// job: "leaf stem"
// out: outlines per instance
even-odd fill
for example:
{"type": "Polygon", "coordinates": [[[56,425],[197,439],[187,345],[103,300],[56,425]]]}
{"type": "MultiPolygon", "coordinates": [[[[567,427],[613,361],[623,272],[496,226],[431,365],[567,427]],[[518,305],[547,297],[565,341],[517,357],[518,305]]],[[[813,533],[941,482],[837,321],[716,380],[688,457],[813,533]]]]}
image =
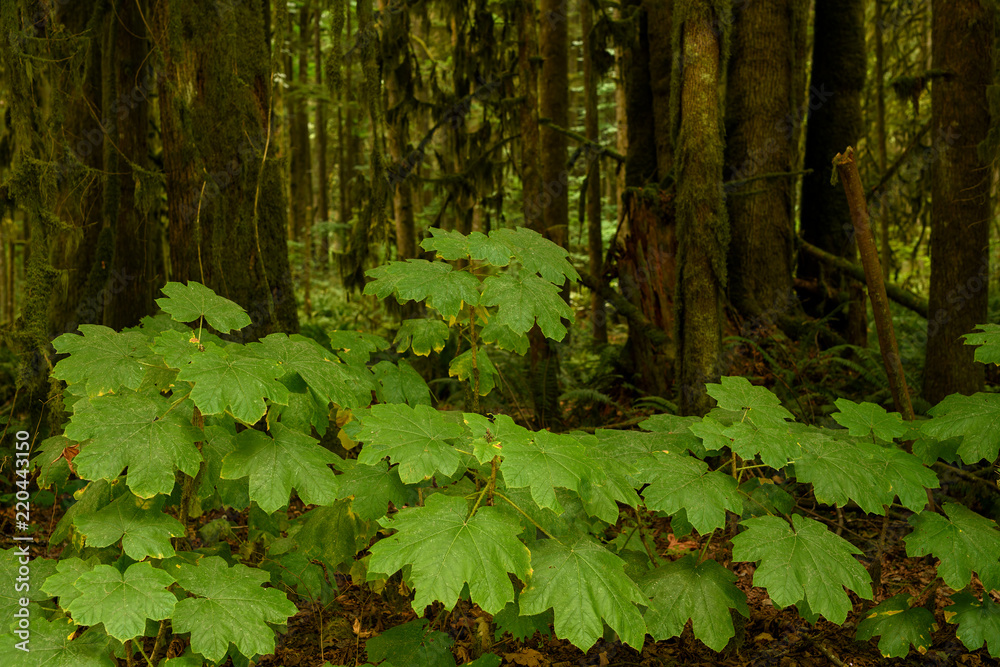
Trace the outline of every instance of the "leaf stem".
{"type": "Polygon", "coordinates": [[[520,513],[539,530],[549,538],[561,543],[560,541],[547,531],[515,503],[500,492],[496,492],[495,495],[510,504],[514,509],[520,513]]]}

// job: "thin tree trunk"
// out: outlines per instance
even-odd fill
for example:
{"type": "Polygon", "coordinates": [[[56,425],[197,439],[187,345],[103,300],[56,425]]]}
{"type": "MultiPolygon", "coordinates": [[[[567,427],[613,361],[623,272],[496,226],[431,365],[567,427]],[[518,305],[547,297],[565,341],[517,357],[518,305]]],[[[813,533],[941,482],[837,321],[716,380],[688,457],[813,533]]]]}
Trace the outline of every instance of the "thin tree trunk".
{"type": "Polygon", "coordinates": [[[382,51],[383,73],[386,95],[387,147],[394,166],[390,171],[390,183],[394,184],[393,205],[396,240],[397,260],[416,257],[416,247],[411,180],[401,176],[410,169],[406,164],[408,140],[408,108],[407,99],[412,95],[411,66],[409,46],[410,18],[406,12],[390,9],[390,0],[379,0],[379,5],[384,17],[384,29],[382,37],[382,51]]]}
{"type": "Polygon", "coordinates": [[[726,282],[726,258],[728,239],[726,212],[718,184],[722,182],[723,148],[720,132],[719,82],[724,66],[719,36],[713,28],[721,17],[714,15],[709,0],[693,0],[686,5],[686,14],[673,18],[683,23],[676,33],[683,42],[679,45],[684,65],[679,75],[680,95],[680,114],[679,143],[676,147],[678,181],[677,214],[680,266],[677,308],[679,405],[682,414],[705,414],[714,403],[706,391],[706,383],[717,381],[720,375],[722,343],[722,297],[726,282]]]}
{"type": "MultiPolygon", "coordinates": [[[[326,114],[326,104],[327,94],[324,90],[323,71],[323,62],[321,44],[323,7],[317,7],[315,16],[316,24],[314,35],[314,60],[316,71],[316,84],[319,92],[316,99],[316,132],[317,136],[318,200],[317,219],[326,227],[330,218],[329,193],[330,187],[328,167],[328,132],[326,114]]],[[[318,258],[320,271],[325,272],[328,266],[329,246],[329,233],[324,230],[319,236],[318,258]]]]}
{"type": "Polygon", "coordinates": [[[303,181],[299,184],[302,200],[300,204],[302,217],[301,240],[304,244],[303,265],[304,308],[307,319],[311,317],[311,287],[313,256],[313,240],[312,236],[315,210],[313,194],[312,164],[307,92],[309,84],[308,70],[311,41],[310,35],[312,12],[307,3],[300,8],[299,18],[298,69],[299,96],[298,127],[298,147],[301,152],[299,159],[300,177],[303,181]]]}
{"type": "MultiPolygon", "coordinates": [[[[887,169],[887,147],[885,125],[884,45],[883,40],[883,6],[884,0],[875,0],[875,56],[876,120],[876,142],[877,154],[880,176],[884,176],[887,169]]],[[[889,221],[888,210],[884,204],[884,199],[879,198],[877,213],[879,222],[881,247],[881,264],[883,279],[886,282],[889,278],[891,263],[891,250],[889,242],[889,221]]]]}
{"type": "MultiPolygon", "coordinates": [[[[603,273],[603,254],[601,184],[601,161],[598,155],[589,161],[587,200],[588,255],[590,275],[601,282],[603,273]]],[[[579,6],[583,39],[583,68],[585,111],[585,131],[587,139],[596,143],[599,138],[599,128],[597,82],[591,51],[591,32],[593,28],[593,11],[589,0],[580,0],[579,6]]],[[[591,332],[596,343],[601,344],[607,343],[606,311],[604,298],[600,294],[599,290],[593,290],[591,297],[591,332]]]]}

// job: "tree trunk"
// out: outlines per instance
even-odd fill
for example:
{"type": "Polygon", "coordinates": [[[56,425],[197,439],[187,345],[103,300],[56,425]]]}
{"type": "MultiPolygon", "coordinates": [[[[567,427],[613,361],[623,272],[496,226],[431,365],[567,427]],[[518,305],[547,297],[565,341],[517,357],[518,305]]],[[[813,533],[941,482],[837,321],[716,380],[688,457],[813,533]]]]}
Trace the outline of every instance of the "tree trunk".
{"type": "Polygon", "coordinates": [[[793,201],[795,178],[782,176],[760,180],[754,178],[766,174],[793,172],[795,149],[791,124],[794,77],[792,48],[796,31],[805,30],[804,19],[809,9],[802,0],[776,0],[772,2],[742,3],[735,11],[727,92],[726,161],[729,181],[756,179],[728,190],[727,198],[731,235],[729,251],[729,300],[744,317],[756,318],[762,315],[772,320],[787,307],[792,284],[792,259],[794,234],[793,201]]]}
{"type": "Polygon", "coordinates": [[[676,147],[677,195],[677,224],[680,260],[677,313],[679,406],[682,414],[705,414],[714,403],[706,392],[706,383],[719,380],[722,343],[722,297],[726,282],[726,255],[729,238],[725,207],[719,185],[722,181],[723,145],[720,129],[719,81],[725,65],[720,37],[713,29],[721,17],[715,15],[709,0],[693,0],[686,5],[684,15],[674,17],[683,23],[676,33],[683,42],[677,46],[683,58],[684,67],[679,73],[680,94],[678,143],[676,147]]]}
{"type": "MultiPolygon", "coordinates": [[[[813,170],[802,179],[801,232],[805,240],[826,251],[851,259],[857,257],[847,202],[841,189],[831,186],[832,158],[857,142],[863,133],[861,101],[866,71],[864,17],[864,0],[816,0],[814,22],[815,30],[804,168],[813,170]]],[[[819,293],[836,293],[843,289],[846,278],[838,272],[827,270],[812,257],[799,256],[798,277],[809,282],[818,281],[823,288],[817,292],[800,293],[806,311],[815,316],[827,316],[835,306],[835,301],[815,297],[819,293]]],[[[853,298],[848,316],[836,319],[837,327],[851,343],[861,345],[865,343],[866,311],[864,299],[853,298]]]]}
{"type": "Polygon", "coordinates": [[[924,398],[935,403],[952,393],[970,394],[983,389],[984,366],[973,361],[974,348],[964,345],[961,336],[971,332],[975,325],[986,323],[989,272],[990,166],[979,159],[976,146],[985,139],[991,123],[986,88],[992,84],[993,17],[990,9],[975,0],[932,1],[933,68],[950,74],[934,81],[932,88],[932,119],[940,158],[933,163],[932,194],[931,273],[924,387],[924,398]]]}
{"type": "MultiPolygon", "coordinates": [[[[145,92],[132,96],[137,82],[143,80],[142,69],[147,64],[148,46],[143,16],[145,1],[118,0],[115,4],[114,20],[115,40],[114,58],[116,83],[116,109],[109,111],[116,114],[114,138],[114,150],[119,153],[118,186],[118,208],[114,228],[114,253],[111,270],[123,276],[120,288],[110,291],[104,313],[104,324],[116,330],[137,325],[143,317],[153,312],[153,231],[148,219],[151,192],[142,192],[141,173],[148,168],[148,103],[145,92]]],[[[148,191],[150,179],[145,185],[148,191]]]]}
{"type": "Polygon", "coordinates": [[[280,163],[268,157],[274,149],[270,99],[271,62],[266,41],[264,19],[266,5],[254,0],[244,4],[226,5],[225,11],[205,10],[183,3],[171,3],[170,11],[176,10],[159,45],[173,54],[175,69],[167,71],[169,98],[160,98],[161,111],[170,106],[183,122],[184,133],[177,142],[164,140],[164,165],[192,159],[182,150],[186,144],[194,147],[195,179],[190,196],[168,201],[170,221],[183,218],[188,229],[201,231],[182,237],[170,237],[174,280],[202,280],[215,291],[245,307],[253,323],[241,333],[241,340],[254,340],[276,331],[297,332],[298,322],[287,252],[287,206],[280,163]],[[181,274],[178,267],[187,267],[187,274],[181,274]]]}
{"type": "MultiPolygon", "coordinates": [[[[589,272],[596,280],[601,281],[603,273],[603,246],[601,204],[601,162],[598,156],[590,160],[586,195],[589,272]]],[[[599,138],[599,127],[597,81],[592,56],[591,31],[593,27],[593,11],[589,0],[580,0],[579,6],[583,39],[583,68],[585,111],[585,131],[588,141],[597,142],[599,138]]],[[[606,309],[603,297],[596,290],[591,293],[591,333],[596,343],[601,344],[607,343],[606,309]]]]}
{"type": "Polygon", "coordinates": [[[390,182],[393,186],[393,204],[396,241],[397,261],[416,257],[416,245],[411,180],[408,176],[409,167],[406,163],[408,148],[409,99],[412,95],[411,63],[409,43],[410,33],[409,13],[390,7],[390,0],[379,0],[380,9],[385,17],[382,39],[382,62],[386,99],[387,148],[393,165],[390,171],[390,182]]]}
{"type": "MultiPolygon", "coordinates": [[[[636,39],[622,51],[622,69],[624,76],[627,143],[622,200],[623,214],[615,238],[619,284],[623,295],[640,310],[647,319],[666,333],[674,330],[674,302],[677,243],[672,192],[646,188],[647,184],[663,182],[672,166],[673,152],[669,129],[669,101],[670,54],[661,52],[671,33],[671,12],[664,6],[651,6],[648,12],[638,0],[631,0],[624,5],[624,11],[635,12],[636,39]],[[654,59],[652,54],[654,42],[659,51],[654,59]]],[[[635,376],[634,382],[646,393],[665,397],[669,395],[674,363],[671,351],[651,340],[645,331],[630,321],[628,343],[623,351],[624,363],[635,376]]]]}
{"type": "Polygon", "coordinates": [[[323,64],[321,44],[323,10],[319,6],[315,11],[316,28],[314,34],[314,60],[316,72],[316,81],[318,92],[316,100],[316,117],[318,188],[318,206],[316,219],[323,225],[323,231],[319,234],[318,257],[320,269],[325,272],[328,266],[329,242],[328,226],[330,218],[329,195],[330,187],[328,167],[328,132],[326,116],[327,94],[324,90],[323,73],[323,64]]]}

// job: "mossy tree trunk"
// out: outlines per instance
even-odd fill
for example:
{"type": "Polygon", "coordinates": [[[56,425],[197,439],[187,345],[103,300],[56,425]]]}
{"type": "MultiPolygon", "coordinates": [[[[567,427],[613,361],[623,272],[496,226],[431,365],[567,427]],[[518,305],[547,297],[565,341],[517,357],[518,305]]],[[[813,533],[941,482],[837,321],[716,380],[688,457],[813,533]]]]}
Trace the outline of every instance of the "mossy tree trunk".
{"type": "MultiPolygon", "coordinates": [[[[79,324],[102,323],[104,296],[110,274],[111,256],[111,229],[104,234],[104,243],[98,243],[103,227],[103,181],[94,175],[104,171],[104,132],[100,120],[103,116],[102,73],[102,58],[99,31],[97,35],[84,38],[90,42],[91,48],[85,49],[83,57],[66,61],[60,88],[66,96],[63,106],[65,110],[64,139],[74,158],[62,160],[59,170],[60,193],[55,214],[71,228],[63,230],[53,248],[52,263],[61,273],[61,280],[53,295],[50,325],[52,334],[74,331],[79,324]]],[[[100,24],[100,14],[95,14],[94,2],[85,2],[71,6],[57,6],[56,20],[64,24],[69,35],[85,35],[89,24],[94,21],[100,24]]],[[[149,85],[149,77],[137,82],[141,86],[149,85]]]]}
{"type": "Polygon", "coordinates": [[[732,47],[727,86],[726,181],[751,181],[735,185],[726,192],[731,234],[728,289],[731,304],[746,318],[774,320],[784,312],[790,302],[794,232],[793,201],[795,178],[788,176],[762,176],[793,172],[796,160],[793,130],[794,69],[796,34],[804,29],[809,4],[803,0],[776,0],[772,2],[741,3],[736,9],[733,22],[732,47]]]}
{"type": "Polygon", "coordinates": [[[725,63],[725,33],[717,31],[717,27],[728,25],[729,3],[706,0],[691,0],[681,5],[683,12],[673,18],[678,23],[675,33],[683,63],[673,83],[679,87],[676,151],[677,195],[676,203],[679,258],[676,317],[679,407],[682,414],[705,414],[714,404],[706,391],[706,383],[718,381],[721,370],[723,293],[726,283],[726,257],[729,239],[726,210],[722,195],[723,146],[719,84],[725,63]]]}
{"type": "MultiPolygon", "coordinates": [[[[832,157],[857,143],[863,133],[861,100],[866,74],[864,0],[816,0],[814,22],[815,27],[804,167],[813,171],[803,176],[801,211],[801,233],[805,240],[828,252],[851,259],[857,257],[847,201],[841,189],[831,185],[832,157]]],[[[826,316],[841,304],[827,295],[843,292],[848,279],[843,274],[824,266],[811,256],[799,255],[798,277],[814,288],[799,291],[806,311],[815,316],[826,316]]],[[[866,307],[861,289],[853,289],[848,315],[835,320],[836,326],[852,344],[864,345],[866,337],[866,307]]]]}
{"type": "Polygon", "coordinates": [[[986,88],[993,83],[993,69],[989,58],[982,56],[993,52],[994,17],[991,9],[976,0],[949,2],[934,0],[932,7],[933,67],[949,74],[934,81],[932,88],[932,119],[939,155],[932,167],[932,196],[931,271],[925,371],[923,392],[926,399],[935,403],[952,393],[970,394],[983,389],[984,366],[973,361],[973,348],[963,344],[962,336],[979,324],[986,324],[989,273],[990,165],[979,158],[976,146],[985,139],[991,123],[986,88]]]}
{"type": "MultiPolygon", "coordinates": [[[[174,66],[166,71],[168,96],[160,100],[161,113],[169,105],[179,129],[173,142],[164,134],[164,160],[168,189],[175,178],[174,188],[191,195],[168,200],[171,226],[178,220],[191,234],[170,235],[173,280],[202,280],[218,293],[244,306],[253,321],[241,336],[251,341],[275,331],[298,332],[298,322],[287,252],[287,204],[283,186],[284,170],[281,162],[270,157],[275,148],[271,114],[271,60],[265,32],[266,3],[256,0],[246,3],[200,6],[171,2],[159,46],[169,52],[174,66]],[[169,165],[185,164],[180,160],[193,160],[196,170],[171,173],[169,165]],[[193,146],[193,155],[185,152],[187,146],[193,146]]],[[[158,0],[157,12],[164,12],[165,0],[158,0]]]]}

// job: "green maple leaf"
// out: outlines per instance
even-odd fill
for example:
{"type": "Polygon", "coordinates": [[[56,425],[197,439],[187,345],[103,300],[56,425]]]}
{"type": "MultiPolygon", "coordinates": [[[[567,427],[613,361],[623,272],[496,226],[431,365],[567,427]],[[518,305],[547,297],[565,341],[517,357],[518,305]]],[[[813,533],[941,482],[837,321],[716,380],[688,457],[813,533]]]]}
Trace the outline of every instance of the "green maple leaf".
{"type": "Polygon", "coordinates": [[[39,471],[37,482],[39,488],[48,488],[55,484],[58,488],[67,485],[70,473],[69,466],[63,454],[64,450],[77,444],[71,441],[63,435],[57,435],[46,439],[33,449],[35,455],[31,461],[33,467],[39,471]]]}
{"type": "Polygon", "coordinates": [[[537,232],[524,227],[520,227],[515,230],[509,229],[500,229],[492,231],[489,237],[495,242],[499,242],[508,248],[511,254],[526,270],[541,275],[544,280],[561,286],[568,278],[574,281],[579,280],[579,274],[567,259],[569,253],[566,249],[547,239],[537,232]]]}
{"type": "Polygon", "coordinates": [[[963,336],[967,345],[976,345],[980,346],[975,351],[974,360],[984,363],[1000,364],[1000,325],[996,324],[985,324],[974,327],[977,331],[963,336]]]}
{"type": "Polygon", "coordinates": [[[494,317],[485,325],[481,331],[481,338],[483,342],[496,344],[501,349],[512,351],[519,355],[524,355],[527,351],[529,345],[529,341],[525,332],[516,332],[507,325],[498,323],[494,317]]]}
{"type": "Polygon", "coordinates": [[[346,500],[340,500],[327,506],[314,508],[298,518],[301,528],[294,536],[301,553],[309,559],[321,560],[330,570],[334,570],[342,564],[353,563],[356,552],[360,549],[367,547],[367,538],[364,528],[358,521],[358,516],[351,511],[350,502],[346,500]]]}
{"type": "Polygon", "coordinates": [[[710,559],[699,564],[696,557],[689,554],[678,560],[649,571],[639,583],[645,594],[650,600],[644,619],[649,632],[657,642],[681,635],[687,620],[691,620],[695,637],[715,651],[721,651],[735,634],[730,609],[734,609],[744,617],[749,618],[746,596],[735,584],[736,576],[717,562],[710,559]]]}
{"type": "Polygon", "coordinates": [[[475,356],[470,349],[453,358],[449,365],[449,376],[453,376],[464,382],[469,382],[471,386],[474,382],[473,356],[476,360],[479,374],[479,382],[478,393],[483,396],[488,395],[496,385],[499,379],[499,375],[485,349],[479,347],[475,356]]]}
{"type": "Polygon", "coordinates": [[[205,425],[201,451],[205,461],[205,466],[198,492],[199,497],[204,501],[210,500],[216,492],[223,505],[241,510],[250,505],[248,479],[231,480],[222,478],[223,463],[226,456],[237,448],[235,426],[232,417],[221,417],[209,417],[205,425]]]}
{"type": "Polygon", "coordinates": [[[99,479],[113,480],[128,466],[127,483],[134,494],[143,498],[170,493],[175,483],[175,468],[192,476],[196,475],[202,457],[194,443],[202,438],[201,431],[191,424],[192,410],[187,401],[172,409],[170,401],[157,394],[138,394],[130,392],[91,398],[89,409],[73,415],[65,430],[66,436],[78,442],[93,439],[83,447],[73,461],[81,478],[94,480],[99,479]]]}
{"type": "Polygon", "coordinates": [[[437,228],[429,228],[432,237],[425,239],[421,242],[421,247],[429,251],[434,251],[445,260],[452,261],[459,259],[468,258],[478,261],[483,261],[493,266],[501,267],[508,265],[513,254],[512,248],[497,239],[495,233],[491,237],[477,231],[472,231],[468,237],[456,231],[437,228]]]}
{"type": "Polygon", "coordinates": [[[947,585],[958,591],[970,583],[972,571],[977,572],[986,589],[1000,589],[1000,533],[995,522],[985,518],[957,503],[946,503],[942,506],[948,518],[933,512],[923,511],[910,517],[909,522],[915,530],[904,538],[908,557],[915,557],[932,554],[939,559],[938,573],[947,585]]]}
{"type": "Polygon", "coordinates": [[[779,470],[802,452],[795,433],[787,426],[775,426],[756,427],[744,421],[722,429],[721,436],[732,439],[729,446],[732,451],[744,459],[752,460],[759,455],[762,462],[766,465],[779,470]]]}
{"type": "Polygon", "coordinates": [[[428,356],[432,351],[439,352],[444,349],[450,334],[447,324],[439,319],[416,318],[404,320],[393,341],[397,352],[402,353],[412,348],[414,354],[421,356],[428,356]]]}
{"type": "Polygon", "coordinates": [[[49,599],[51,595],[43,592],[42,588],[32,582],[42,582],[57,571],[57,560],[34,558],[30,560],[30,578],[28,590],[17,591],[19,586],[23,588],[24,581],[19,571],[20,567],[25,564],[20,559],[25,557],[18,548],[0,550],[0,583],[3,587],[0,591],[0,628],[7,628],[11,624],[15,610],[19,609],[21,597],[30,600],[29,611],[32,618],[37,618],[41,611],[36,603],[49,599]],[[22,580],[18,581],[19,576],[22,580]]]}
{"type": "Polygon", "coordinates": [[[812,611],[837,624],[843,623],[852,605],[843,587],[852,590],[862,598],[871,599],[872,595],[870,578],[865,570],[852,554],[862,553],[856,547],[829,531],[823,524],[799,515],[793,515],[794,530],[784,519],[768,516],[743,520],[741,524],[748,530],[733,537],[733,561],[760,561],[753,578],[754,585],[764,587],[777,606],[786,607],[804,600],[812,611]]]}
{"type": "Polygon", "coordinates": [[[535,543],[531,556],[532,573],[527,588],[520,594],[519,603],[522,615],[536,615],[552,608],[554,612],[554,626],[557,636],[564,638],[582,650],[587,651],[603,633],[603,622],[607,622],[623,642],[641,651],[647,629],[636,604],[647,604],[648,600],[624,571],[625,562],[589,537],[582,537],[571,544],[564,544],[554,540],[541,540],[535,543]]]}
{"type": "Polygon", "coordinates": [[[877,635],[881,637],[877,646],[885,658],[902,658],[908,655],[911,644],[921,655],[925,654],[932,644],[931,635],[936,628],[934,615],[922,606],[910,607],[909,596],[905,594],[899,594],[885,601],[867,613],[864,619],[859,622],[856,635],[859,640],[866,641],[877,635]]]}
{"type": "Polygon", "coordinates": [[[224,458],[221,476],[227,479],[249,478],[249,496],[264,512],[271,513],[288,503],[291,490],[295,488],[303,502],[307,504],[324,504],[335,500],[338,483],[335,475],[328,465],[339,460],[332,452],[320,446],[314,438],[277,423],[271,426],[272,436],[251,428],[237,434],[237,447],[224,458]]]}
{"type": "Polygon", "coordinates": [[[374,279],[365,286],[364,294],[373,294],[382,300],[393,294],[402,305],[410,300],[425,301],[427,305],[436,309],[445,317],[457,317],[464,303],[474,307],[480,302],[479,279],[466,271],[455,271],[450,264],[439,262],[431,262],[421,259],[409,259],[404,262],[392,262],[367,271],[366,275],[374,279]]]}
{"type": "Polygon", "coordinates": [[[239,564],[229,567],[222,558],[213,556],[200,559],[196,565],[178,564],[174,572],[178,584],[198,598],[188,598],[178,601],[172,617],[172,626],[175,633],[191,632],[191,649],[214,661],[222,661],[232,642],[243,656],[268,655],[274,651],[274,633],[267,623],[283,624],[298,611],[282,592],[272,588],[260,588],[270,577],[266,572],[239,564]]]}
{"type": "Polygon", "coordinates": [[[358,366],[362,366],[368,363],[372,354],[388,348],[389,344],[383,337],[365,332],[349,330],[335,330],[329,332],[326,337],[330,348],[337,351],[337,355],[346,363],[358,366]]]}
{"type": "Polygon", "coordinates": [[[655,452],[652,461],[642,460],[641,479],[650,483],[643,493],[647,508],[654,510],[660,510],[673,514],[684,508],[691,524],[703,535],[725,525],[726,509],[741,514],[743,507],[736,480],[718,471],[708,472],[706,463],[693,457],[671,453],[655,452]]]}
{"type": "Polygon", "coordinates": [[[833,413],[832,417],[839,424],[847,428],[850,435],[868,438],[874,437],[880,440],[890,441],[904,435],[908,429],[900,414],[895,412],[889,413],[879,405],[868,402],[856,403],[847,399],[839,398],[834,402],[840,412],[833,413]]]}
{"type": "Polygon", "coordinates": [[[885,463],[877,459],[879,449],[876,445],[861,441],[853,442],[831,438],[821,432],[802,430],[800,437],[801,453],[795,461],[795,472],[797,481],[813,484],[816,498],[822,502],[844,506],[850,500],[854,500],[866,512],[880,514],[884,512],[883,506],[891,501],[895,494],[889,490],[890,483],[884,478],[885,463]]]}
{"type": "Polygon", "coordinates": [[[682,453],[686,450],[699,457],[703,457],[706,453],[706,448],[701,438],[690,429],[696,424],[700,424],[702,420],[697,417],[683,417],[667,414],[656,414],[639,423],[640,427],[658,436],[647,440],[657,443],[646,451],[670,451],[676,453],[682,453]]]}
{"type": "Polygon", "coordinates": [[[208,324],[221,333],[228,333],[233,330],[239,330],[249,325],[251,320],[242,307],[235,303],[216,294],[210,289],[199,283],[191,281],[186,286],[176,282],[168,282],[161,291],[168,297],[155,300],[161,309],[170,314],[177,322],[193,322],[203,317],[208,324]]]}
{"type": "Polygon", "coordinates": [[[410,566],[410,576],[416,589],[412,606],[418,614],[429,604],[439,600],[449,611],[454,607],[464,586],[468,585],[472,601],[488,613],[497,613],[514,598],[514,589],[507,574],[511,573],[523,580],[530,570],[530,553],[518,539],[521,528],[517,523],[509,522],[494,507],[482,507],[470,518],[466,499],[438,493],[429,497],[423,507],[403,509],[391,519],[382,519],[380,524],[397,532],[372,546],[368,572],[390,575],[406,566],[410,566]]]}
{"type": "Polygon", "coordinates": [[[503,460],[503,475],[506,485],[510,488],[530,487],[532,498],[539,507],[552,509],[558,514],[564,510],[556,498],[555,487],[570,489],[579,493],[582,479],[589,478],[599,482],[604,480],[600,468],[586,453],[586,448],[570,435],[554,434],[547,431],[538,431],[529,439],[514,437],[501,444],[503,460]]]}
{"type": "Polygon", "coordinates": [[[927,412],[934,418],[922,423],[921,430],[924,434],[940,440],[956,437],[963,437],[957,451],[965,463],[970,464],[976,463],[983,459],[990,461],[996,460],[1000,446],[1000,394],[984,393],[976,393],[971,396],[953,394],[947,397],[927,412]]]}
{"type": "Polygon", "coordinates": [[[174,556],[174,551],[169,538],[184,535],[184,526],[176,519],[162,512],[166,497],[161,495],[150,499],[143,499],[126,492],[98,512],[78,518],[75,522],[78,529],[85,537],[88,546],[102,548],[122,540],[122,549],[130,558],[139,561],[147,557],[159,559],[174,556]]]}
{"type": "Polygon", "coordinates": [[[719,409],[743,412],[743,418],[758,427],[772,426],[777,427],[783,426],[785,421],[794,418],[792,414],[781,406],[780,400],[770,391],[763,387],[754,386],[744,377],[721,377],[720,384],[706,384],[708,394],[717,400],[719,409]]]}
{"type": "Polygon", "coordinates": [[[515,277],[506,273],[487,277],[483,284],[483,291],[480,303],[485,306],[498,306],[498,310],[494,318],[495,326],[504,325],[516,334],[527,333],[536,322],[544,335],[555,340],[562,340],[566,333],[566,329],[562,322],[563,318],[572,320],[574,316],[572,308],[563,300],[559,287],[534,275],[523,273],[515,277]]]}
{"type": "Polygon", "coordinates": [[[358,457],[358,463],[372,465],[388,455],[398,466],[400,479],[407,485],[431,478],[438,471],[449,477],[457,470],[461,455],[446,441],[463,436],[464,428],[429,406],[419,405],[413,407],[397,404],[378,404],[371,406],[368,410],[355,413],[360,423],[357,439],[365,443],[358,457]]]}
{"type": "Polygon", "coordinates": [[[81,575],[92,570],[99,562],[95,556],[86,561],[74,557],[60,560],[56,564],[56,572],[45,579],[41,589],[49,595],[58,597],[60,606],[66,608],[82,594],[75,584],[81,575]]]}
{"type": "Polygon", "coordinates": [[[229,410],[234,417],[247,424],[255,424],[266,412],[265,396],[275,403],[287,404],[289,390],[278,380],[285,372],[278,360],[261,358],[242,345],[231,344],[223,348],[207,343],[204,351],[192,357],[191,363],[180,371],[177,379],[195,383],[190,396],[204,415],[217,415],[229,410]]]}
{"type": "Polygon", "coordinates": [[[154,569],[149,561],[131,564],[123,573],[108,565],[96,565],[93,570],[80,575],[74,584],[81,593],[67,608],[74,620],[82,625],[92,625],[103,623],[107,633],[122,642],[143,635],[147,619],[161,620],[171,617],[177,599],[166,588],[174,582],[174,577],[162,570],[154,569]]]}
{"type": "MultiPolygon", "coordinates": [[[[195,333],[189,329],[185,332],[169,329],[159,334],[154,340],[150,350],[156,354],[162,357],[165,364],[171,369],[180,369],[189,365],[195,355],[201,353],[199,348],[205,341],[199,340],[195,333]]],[[[218,346],[224,346],[225,342],[213,343],[218,346]]]]}
{"type": "Polygon", "coordinates": [[[495,640],[499,641],[505,633],[509,633],[512,637],[522,642],[531,637],[537,632],[544,636],[551,636],[551,625],[553,621],[553,616],[550,609],[541,614],[528,616],[521,613],[519,603],[519,592],[515,591],[515,599],[506,605],[503,610],[493,615],[493,624],[496,629],[494,633],[495,640]]]}
{"type": "Polygon", "coordinates": [[[86,383],[88,395],[99,395],[118,391],[124,388],[135,390],[139,387],[147,369],[147,360],[154,354],[150,348],[150,340],[146,335],[136,332],[117,333],[108,327],[84,324],[78,326],[82,335],[66,333],[53,340],[53,345],[58,353],[71,355],[58,362],[52,371],[52,376],[65,381],[69,384],[86,383]]]}
{"type": "MultiPolygon", "coordinates": [[[[470,443],[473,454],[481,464],[489,463],[495,456],[502,455],[504,443],[514,438],[523,444],[530,444],[533,433],[518,425],[508,415],[496,415],[493,419],[474,413],[464,413],[463,420],[468,428],[472,438],[470,443]]],[[[468,444],[461,449],[469,449],[468,444]]]]}
{"type": "Polygon", "coordinates": [[[597,463],[604,470],[605,475],[591,475],[581,479],[580,494],[588,513],[612,524],[617,522],[620,512],[619,503],[636,508],[640,501],[634,481],[639,471],[633,464],[635,459],[621,456],[619,452],[613,452],[595,435],[582,435],[576,434],[576,438],[585,448],[589,458],[597,463]]]}
{"type": "Polygon", "coordinates": [[[71,619],[65,617],[48,620],[36,616],[31,622],[29,651],[22,651],[14,645],[22,640],[12,635],[5,636],[0,644],[0,662],[7,667],[115,667],[116,663],[112,657],[109,637],[97,628],[88,629],[80,635],[79,628],[71,619]]]}
{"type": "Polygon", "coordinates": [[[379,386],[378,396],[380,401],[384,403],[405,403],[412,406],[420,404],[431,405],[431,397],[429,387],[420,374],[404,359],[400,359],[395,363],[387,360],[381,361],[372,368],[376,380],[379,386]]]}
{"type": "Polygon", "coordinates": [[[879,466],[878,470],[883,486],[888,485],[888,494],[890,498],[894,494],[898,496],[901,504],[915,512],[919,512],[927,503],[926,488],[939,488],[940,483],[936,474],[922,463],[919,458],[891,445],[875,447],[871,452],[872,460],[879,466]]]}
{"type": "Polygon", "coordinates": [[[371,374],[366,368],[344,364],[333,354],[314,341],[299,335],[290,337],[282,333],[276,333],[268,336],[258,343],[252,343],[246,347],[262,359],[277,361],[285,371],[298,373],[307,384],[309,388],[327,402],[331,402],[341,407],[354,408],[365,406],[371,403],[371,392],[376,388],[371,374]]]}
{"type": "Polygon", "coordinates": [[[956,635],[966,648],[974,651],[986,644],[992,658],[1000,658],[1000,605],[992,601],[988,594],[984,593],[982,603],[970,594],[962,592],[951,595],[954,604],[944,609],[946,622],[959,624],[956,635]]]}
{"type": "Polygon", "coordinates": [[[367,641],[364,647],[370,660],[380,661],[383,666],[388,664],[390,659],[398,666],[441,667],[454,667],[456,663],[450,649],[454,642],[448,634],[437,631],[428,631],[428,622],[425,618],[414,621],[393,627],[367,641]]]}
{"type": "Polygon", "coordinates": [[[340,466],[344,473],[338,477],[339,485],[338,496],[342,498],[353,497],[352,508],[363,520],[379,519],[387,514],[389,501],[397,507],[402,507],[407,501],[410,494],[407,488],[401,481],[396,466],[390,469],[386,461],[377,461],[371,465],[360,464],[353,460],[346,460],[340,466]]]}

